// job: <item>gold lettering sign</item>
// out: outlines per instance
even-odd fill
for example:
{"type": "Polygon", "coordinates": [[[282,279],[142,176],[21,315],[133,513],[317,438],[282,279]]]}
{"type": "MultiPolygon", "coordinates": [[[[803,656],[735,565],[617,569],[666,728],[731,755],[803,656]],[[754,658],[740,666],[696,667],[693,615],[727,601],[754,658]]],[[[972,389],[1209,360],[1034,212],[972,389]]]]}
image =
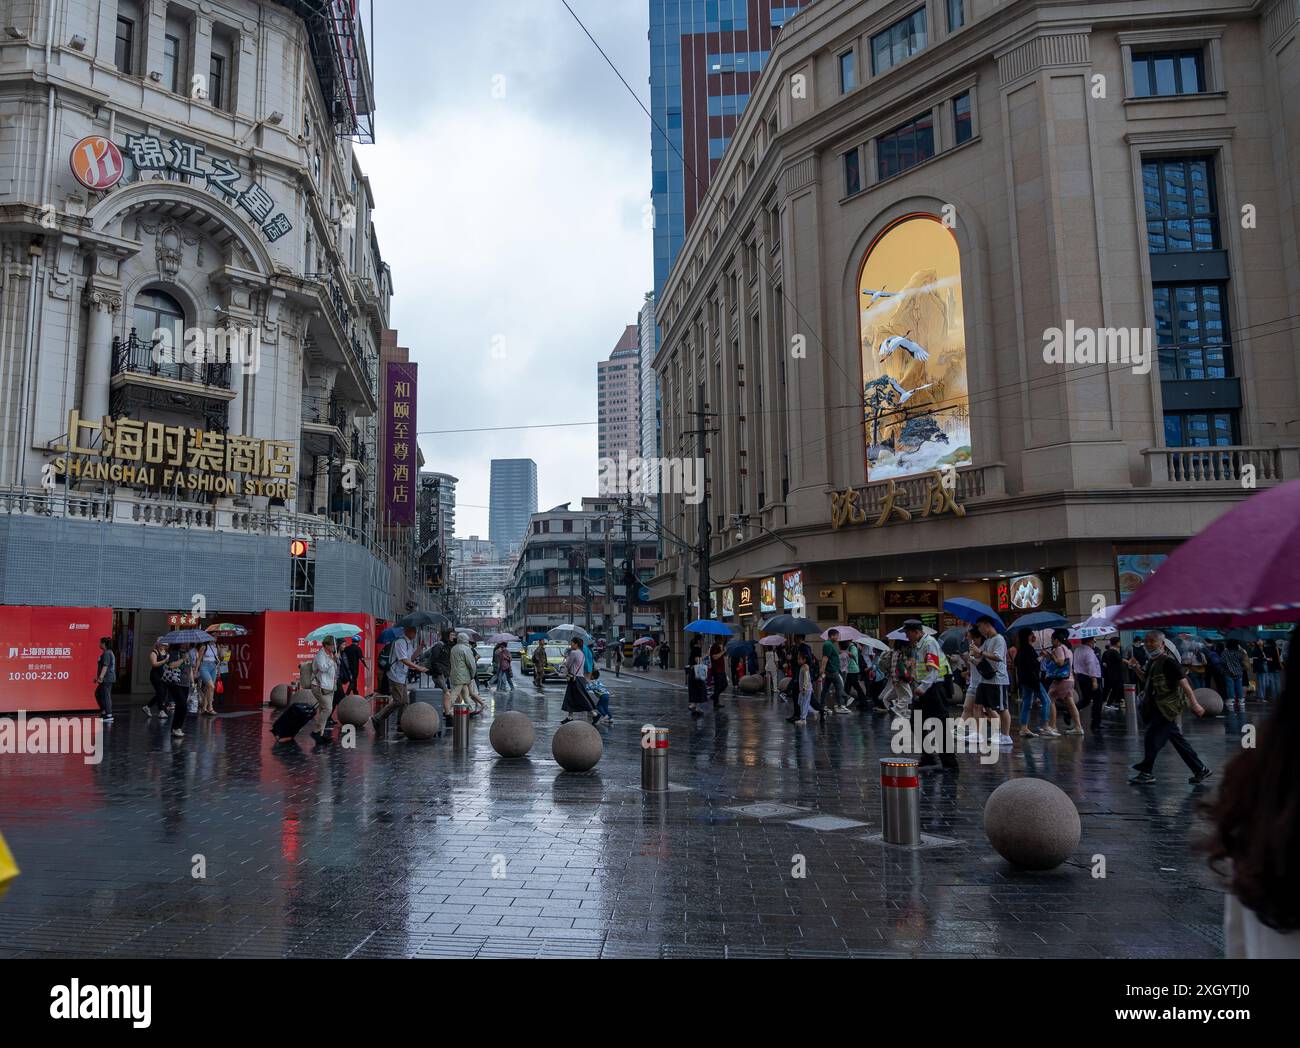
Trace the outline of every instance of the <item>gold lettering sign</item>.
{"type": "Polygon", "coordinates": [[[52,446],[61,456],[54,461],[55,476],[115,483],[126,486],[157,487],[225,496],[261,496],[289,501],[297,498],[295,448],[291,442],[212,432],[195,428],[104,417],[98,425],[83,419],[76,409],[69,414],[67,443],[52,446]]]}
{"type": "MultiPolygon", "coordinates": [[[[922,519],[949,514],[964,518],[967,514],[964,506],[957,502],[955,488],[951,482],[951,473],[946,477],[940,470],[923,476],[926,485],[922,505],[918,507],[910,505],[905,489],[900,488],[896,480],[889,480],[884,489],[884,496],[879,517],[871,522],[873,527],[881,528],[896,520],[906,523],[918,518],[922,519]]],[[[831,493],[831,524],[834,531],[848,526],[858,526],[868,523],[868,517],[862,503],[862,490],[848,489],[842,492],[831,493]]]]}

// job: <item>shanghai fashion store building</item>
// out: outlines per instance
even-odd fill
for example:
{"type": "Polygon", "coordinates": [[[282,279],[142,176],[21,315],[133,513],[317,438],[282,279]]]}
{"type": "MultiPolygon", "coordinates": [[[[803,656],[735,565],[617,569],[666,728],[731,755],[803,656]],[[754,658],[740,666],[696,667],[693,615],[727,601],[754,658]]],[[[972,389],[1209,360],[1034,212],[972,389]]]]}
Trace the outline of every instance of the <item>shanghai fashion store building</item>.
{"type": "MultiPolygon", "coordinates": [[[[845,620],[881,631],[915,614],[941,627],[943,599],[969,595],[1010,613],[1044,607],[1078,619],[1129,594],[1174,548],[1251,493],[1300,475],[1300,280],[1300,7],[1292,0],[1233,6],[1211,2],[1171,15],[1165,3],[1052,4],[956,0],[912,4],[819,0],[785,24],[657,305],[664,456],[696,457],[702,428],[711,487],[706,521],[678,495],[666,496],[664,526],[692,541],[708,525],[714,612],[744,628],[796,605],[825,626],[845,620]]],[[[672,546],[651,592],[666,605],[673,633],[699,611],[697,557],[672,546]]]]}
{"type": "Polygon", "coordinates": [[[184,615],[308,611],[389,617],[401,589],[383,538],[378,472],[379,343],[388,323],[391,280],[372,228],[370,186],[353,155],[352,139],[369,137],[373,107],[366,45],[347,4],[108,0],[90,4],[6,4],[12,25],[0,40],[0,252],[0,605],[112,609],[121,665],[137,687],[147,675],[147,644],[184,615]],[[318,17],[324,7],[337,7],[340,18],[318,17]]]}

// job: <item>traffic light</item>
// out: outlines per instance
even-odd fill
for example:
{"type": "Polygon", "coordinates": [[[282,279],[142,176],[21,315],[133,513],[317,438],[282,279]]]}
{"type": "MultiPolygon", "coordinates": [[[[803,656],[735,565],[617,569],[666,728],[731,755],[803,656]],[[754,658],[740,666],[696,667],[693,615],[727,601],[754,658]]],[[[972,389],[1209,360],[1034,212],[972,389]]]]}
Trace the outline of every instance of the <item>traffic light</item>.
{"type": "Polygon", "coordinates": [[[308,540],[296,539],[291,542],[290,550],[292,558],[299,559],[303,559],[307,557],[310,548],[308,540]]]}

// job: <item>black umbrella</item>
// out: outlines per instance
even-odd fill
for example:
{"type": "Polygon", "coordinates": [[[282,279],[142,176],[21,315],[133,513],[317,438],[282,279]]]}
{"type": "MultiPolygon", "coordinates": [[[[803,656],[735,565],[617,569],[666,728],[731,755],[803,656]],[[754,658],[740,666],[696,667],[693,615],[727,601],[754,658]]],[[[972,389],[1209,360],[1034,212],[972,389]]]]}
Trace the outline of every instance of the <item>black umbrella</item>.
{"type": "Polygon", "coordinates": [[[431,613],[423,611],[416,611],[397,620],[396,625],[400,627],[429,628],[444,630],[451,626],[451,620],[446,616],[439,613],[431,613]]]}
{"type": "Polygon", "coordinates": [[[727,655],[733,658],[742,657],[747,657],[755,652],[755,646],[754,642],[746,640],[734,640],[727,645],[725,649],[727,655]]]}
{"type": "Polygon", "coordinates": [[[819,635],[821,631],[816,624],[804,618],[798,618],[788,615],[779,615],[765,622],[761,628],[763,632],[788,636],[808,636],[819,635]]]}
{"type": "Polygon", "coordinates": [[[942,633],[938,639],[943,653],[951,655],[960,653],[966,650],[968,646],[967,631],[959,628],[955,628],[942,633]]]}

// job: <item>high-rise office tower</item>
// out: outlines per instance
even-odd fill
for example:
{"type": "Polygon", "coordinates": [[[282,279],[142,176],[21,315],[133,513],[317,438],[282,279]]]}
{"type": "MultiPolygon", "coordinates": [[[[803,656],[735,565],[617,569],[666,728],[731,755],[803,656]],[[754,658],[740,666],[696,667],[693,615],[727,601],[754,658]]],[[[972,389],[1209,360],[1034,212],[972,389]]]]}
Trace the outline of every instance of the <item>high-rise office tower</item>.
{"type": "Polygon", "coordinates": [[[652,196],[655,218],[654,241],[655,294],[659,295],[706,191],[708,185],[782,25],[814,0],[650,0],[652,147],[652,196]]]}
{"type": "Polygon", "coordinates": [[[489,513],[489,538],[504,560],[514,556],[523,541],[530,518],[538,509],[537,465],[532,459],[506,459],[491,461],[489,513]]]}
{"type": "Polygon", "coordinates": [[[660,453],[660,413],[657,377],[652,366],[656,348],[655,295],[651,292],[646,294],[644,304],[638,315],[640,358],[640,456],[645,459],[657,458],[660,453]]]}
{"type": "MultiPolygon", "coordinates": [[[[598,399],[599,459],[601,464],[609,460],[618,461],[621,452],[629,458],[638,458],[641,452],[641,363],[638,325],[629,325],[607,360],[598,362],[598,399]]],[[[601,494],[616,494],[622,491],[602,491],[601,494]]],[[[602,483],[606,477],[602,465],[602,483]]]]}

